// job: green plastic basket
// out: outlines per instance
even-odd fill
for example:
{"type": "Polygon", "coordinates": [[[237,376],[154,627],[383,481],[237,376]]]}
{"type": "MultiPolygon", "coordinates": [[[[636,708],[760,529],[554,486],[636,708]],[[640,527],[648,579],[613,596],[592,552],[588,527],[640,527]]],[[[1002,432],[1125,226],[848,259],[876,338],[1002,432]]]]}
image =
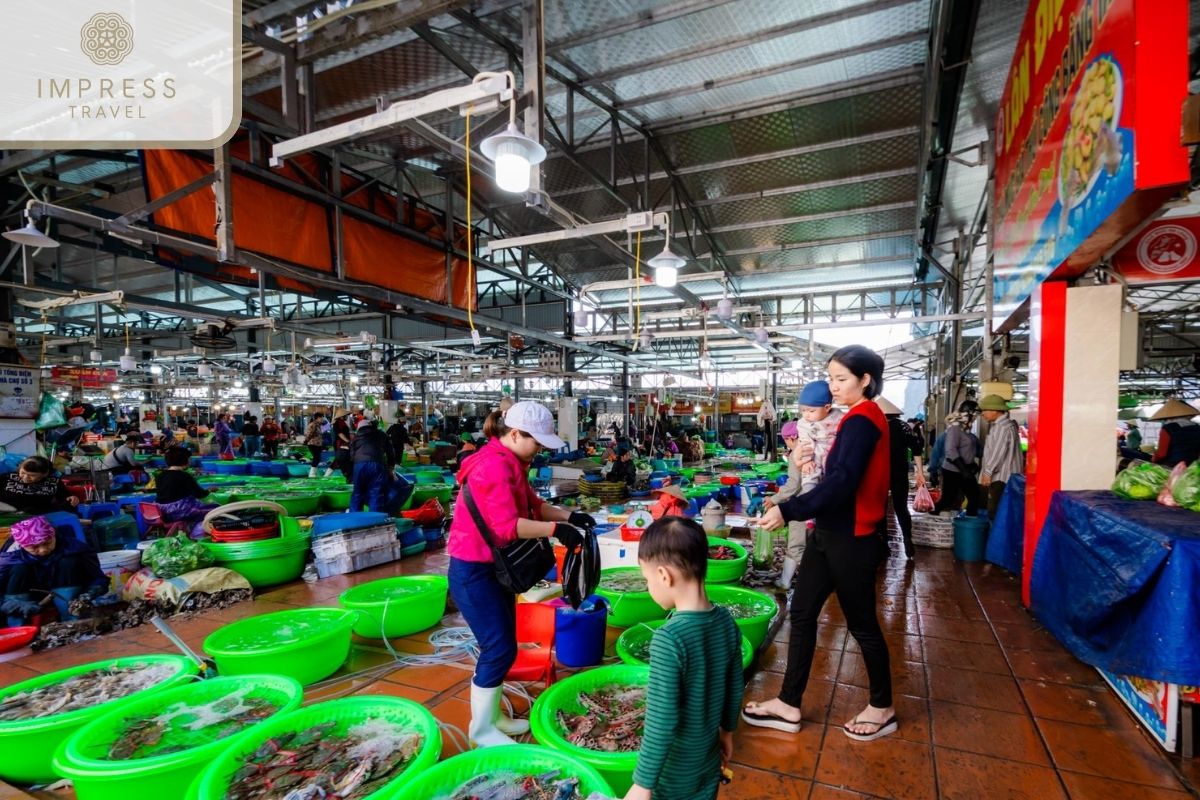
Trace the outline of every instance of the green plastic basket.
{"type": "Polygon", "coordinates": [[[638,757],[638,752],[610,752],[589,750],[568,742],[558,725],[557,712],[561,709],[572,715],[585,712],[577,700],[579,693],[614,686],[647,686],[649,679],[649,666],[613,665],[594,669],[571,676],[547,688],[536,700],[530,714],[531,731],[538,743],[572,756],[596,769],[615,791],[617,797],[623,796],[630,789],[638,757]]]}
{"type": "Polygon", "coordinates": [[[331,721],[337,723],[329,737],[344,736],[348,729],[361,722],[380,719],[410,727],[424,738],[420,749],[410,764],[380,789],[366,796],[361,800],[392,800],[400,789],[437,762],[443,744],[437,721],[429,711],[413,701],[401,698],[378,696],[358,696],[319,703],[276,717],[253,728],[238,737],[204,770],[193,785],[189,798],[196,800],[223,800],[228,790],[230,779],[249,757],[267,740],[287,732],[300,731],[331,721]]]}
{"type": "Polygon", "coordinates": [[[731,548],[737,553],[737,558],[729,560],[719,560],[709,559],[707,563],[706,584],[718,584],[735,583],[741,580],[747,570],[749,553],[746,548],[740,544],[728,539],[712,536],[707,536],[709,547],[724,545],[731,548]]]}
{"type": "Polygon", "coordinates": [[[347,590],[340,595],[339,602],[345,608],[359,612],[359,617],[353,632],[362,637],[375,639],[403,637],[433,627],[444,616],[448,591],[448,578],[438,575],[415,575],[382,579],[358,585],[347,590]]]}
{"type": "MultiPolygon", "coordinates": [[[[656,630],[666,624],[667,620],[656,620],[638,624],[629,628],[620,635],[616,642],[616,654],[623,663],[638,666],[647,666],[649,662],[640,658],[633,652],[634,648],[644,643],[651,638],[656,630]]],[[[753,657],[754,649],[744,634],[741,638],[741,653],[743,670],[747,669],[753,657]]]]}
{"type": "Polygon", "coordinates": [[[122,708],[133,699],[170,688],[192,678],[198,671],[197,665],[189,659],[176,655],[147,655],[104,660],[78,666],[30,679],[0,690],[0,701],[12,695],[60,683],[74,676],[100,669],[158,663],[169,663],[177,669],[169,678],[140,692],[84,709],[27,720],[0,722],[0,746],[9,756],[0,760],[0,779],[24,783],[46,783],[59,778],[52,766],[52,758],[61,744],[81,727],[99,716],[122,708]]]}
{"type": "Polygon", "coordinates": [[[347,659],[351,642],[351,631],[359,613],[342,609],[315,607],[274,612],[251,617],[228,624],[208,636],[202,647],[216,662],[220,675],[239,675],[265,673],[290,676],[306,686],[333,674],[347,659]]]}
{"type": "Polygon", "coordinates": [[[621,575],[641,575],[640,567],[615,567],[601,570],[601,582],[595,593],[605,598],[609,604],[607,623],[611,627],[626,628],[641,622],[665,618],[668,613],[655,602],[648,591],[638,592],[620,592],[605,588],[605,578],[621,575]]]}
{"type": "Polygon", "coordinates": [[[453,489],[449,484],[439,483],[435,484],[415,484],[411,498],[411,505],[414,509],[431,499],[437,499],[445,508],[449,505],[453,489]]]}
{"type": "Polygon", "coordinates": [[[165,798],[175,796],[195,779],[213,759],[253,726],[226,738],[199,740],[207,732],[199,731],[192,734],[199,741],[196,745],[180,751],[140,759],[110,760],[105,756],[131,717],[148,716],[166,709],[176,703],[201,704],[217,701],[237,690],[248,688],[251,696],[270,702],[279,709],[257,724],[300,707],[302,688],[294,679],[276,675],[245,675],[218,678],[168,689],[148,697],[140,697],[113,712],[107,713],[82,727],[58,749],[54,759],[55,773],[72,780],[77,800],[123,800],[140,795],[165,798]]]}
{"type": "Polygon", "coordinates": [[[760,613],[748,618],[734,618],[755,651],[764,643],[772,620],[779,611],[778,605],[774,598],[762,592],[738,586],[722,584],[706,586],[709,599],[713,604],[726,606],[735,604],[752,606],[760,613]]]}
{"type": "Polygon", "coordinates": [[[595,792],[607,797],[613,796],[613,790],[597,770],[583,761],[568,754],[538,745],[518,744],[474,750],[460,754],[435,765],[415,778],[398,792],[392,800],[428,800],[451,797],[458,788],[476,776],[509,772],[521,775],[545,773],[558,770],[562,779],[573,777],[579,779],[579,792],[584,798],[595,792]]]}

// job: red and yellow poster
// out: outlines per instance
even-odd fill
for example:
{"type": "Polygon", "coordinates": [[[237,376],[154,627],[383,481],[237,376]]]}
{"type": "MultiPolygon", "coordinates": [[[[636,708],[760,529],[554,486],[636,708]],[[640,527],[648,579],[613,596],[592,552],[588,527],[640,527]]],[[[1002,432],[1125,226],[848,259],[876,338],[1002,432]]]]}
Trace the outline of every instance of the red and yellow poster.
{"type": "Polygon", "coordinates": [[[1092,264],[1161,204],[1170,188],[1189,180],[1187,151],[1180,143],[1182,104],[1188,93],[1188,0],[1032,0],[1018,41],[996,123],[996,151],[993,219],[995,223],[994,323],[1001,331],[1012,327],[1036,286],[1053,274],[1074,275],[1092,264]]]}

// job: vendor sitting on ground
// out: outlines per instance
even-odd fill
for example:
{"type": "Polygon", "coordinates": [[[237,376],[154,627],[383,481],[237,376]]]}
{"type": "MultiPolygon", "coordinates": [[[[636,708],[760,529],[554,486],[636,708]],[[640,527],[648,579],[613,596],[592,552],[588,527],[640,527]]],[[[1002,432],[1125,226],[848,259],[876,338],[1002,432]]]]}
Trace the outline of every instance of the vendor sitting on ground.
{"type": "Polygon", "coordinates": [[[141,434],[130,434],[125,437],[125,442],[106,455],[103,461],[103,468],[108,470],[114,474],[125,474],[135,469],[139,469],[140,465],[135,458],[136,448],[144,444],[141,434]]]}
{"type": "Polygon", "coordinates": [[[83,594],[94,600],[109,591],[109,579],[102,571],[94,549],[75,538],[59,539],[52,524],[41,515],[13,523],[9,546],[0,555],[0,615],[6,615],[9,627],[24,625],[41,609],[40,597],[50,594],[62,620],[67,621],[76,618],[67,611],[69,602],[83,594]]]}
{"type": "Polygon", "coordinates": [[[634,464],[632,448],[629,444],[621,443],[616,450],[616,460],[613,464],[608,476],[609,482],[622,482],[631,487],[636,481],[636,465],[634,464]]]}
{"type": "Polygon", "coordinates": [[[199,485],[194,476],[186,470],[190,463],[190,452],[181,446],[167,448],[164,458],[168,468],[158,473],[155,478],[157,504],[169,504],[185,498],[203,499],[211,493],[199,485]]]}
{"type": "Polygon", "coordinates": [[[79,499],[69,494],[61,479],[55,475],[51,463],[46,458],[35,456],[22,460],[17,472],[7,475],[0,489],[0,501],[9,505],[19,511],[31,514],[40,514],[53,511],[72,510],[79,505],[79,499]]]}

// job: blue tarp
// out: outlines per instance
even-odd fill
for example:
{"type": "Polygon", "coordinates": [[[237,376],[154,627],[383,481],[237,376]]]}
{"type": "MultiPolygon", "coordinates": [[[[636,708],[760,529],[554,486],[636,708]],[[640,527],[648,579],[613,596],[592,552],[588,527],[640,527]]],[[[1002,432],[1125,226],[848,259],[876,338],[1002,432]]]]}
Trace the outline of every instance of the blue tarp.
{"type": "Polygon", "coordinates": [[[1025,477],[1021,475],[1013,475],[1006,483],[1004,492],[996,513],[996,519],[992,521],[986,552],[986,560],[1000,566],[1017,575],[1021,575],[1023,565],[1025,499],[1025,477]]]}
{"type": "Polygon", "coordinates": [[[1147,502],[1124,501],[1107,491],[1055,493],[1038,545],[1032,570],[1031,597],[1033,614],[1082,661],[1115,673],[1189,685],[1200,685],[1200,514],[1147,502]]]}

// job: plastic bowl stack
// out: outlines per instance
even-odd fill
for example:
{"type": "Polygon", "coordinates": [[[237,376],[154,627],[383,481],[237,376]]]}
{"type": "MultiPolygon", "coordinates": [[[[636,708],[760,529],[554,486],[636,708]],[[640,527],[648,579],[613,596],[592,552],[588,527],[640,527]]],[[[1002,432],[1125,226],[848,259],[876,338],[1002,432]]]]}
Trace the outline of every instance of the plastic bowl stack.
{"type": "Polygon", "coordinates": [[[279,523],[282,535],[273,538],[235,543],[205,543],[206,548],[214,557],[216,566],[227,568],[239,573],[255,588],[274,585],[294,580],[302,574],[310,543],[308,532],[303,530],[294,518],[280,518],[279,523]]]}
{"type": "Polygon", "coordinates": [[[305,685],[317,682],[336,672],[348,656],[351,640],[351,631],[359,616],[357,612],[334,608],[313,607],[268,613],[243,619],[224,626],[208,636],[203,643],[203,650],[216,661],[219,673],[223,675],[276,674],[291,677],[305,685]]]}
{"type": "Polygon", "coordinates": [[[735,612],[735,621],[752,646],[755,651],[762,645],[766,638],[771,622],[780,609],[774,598],[762,592],[733,585],[716,584],[706,586],[709,599],[713,604],[729,607],[733,606],[750,614],[745,616],[735,612]]]}

